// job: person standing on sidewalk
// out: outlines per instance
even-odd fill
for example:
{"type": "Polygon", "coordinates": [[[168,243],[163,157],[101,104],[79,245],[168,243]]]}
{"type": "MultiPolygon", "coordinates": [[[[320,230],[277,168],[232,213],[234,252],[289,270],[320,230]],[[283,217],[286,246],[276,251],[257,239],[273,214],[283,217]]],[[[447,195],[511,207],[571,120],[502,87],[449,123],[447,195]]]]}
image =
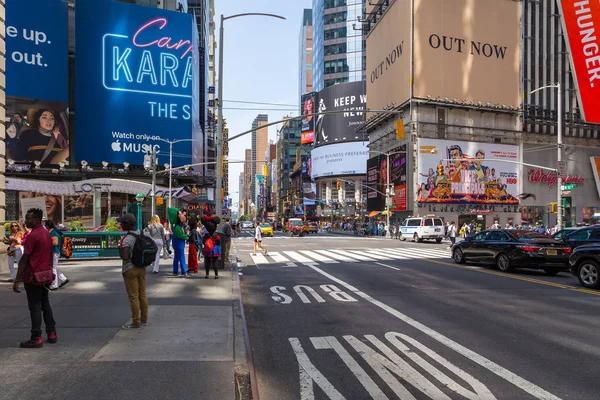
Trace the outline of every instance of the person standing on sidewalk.
{"type": "Polygon", "coordinates": [[[122,229],[128,233],[122,239],[119,248],[119,254],[122,260],[122,273],[126,289],[129,299],[132,316],[132,323],[121,327],[124,329],[139,329],[141,325],[147,325],[148,315],[148,303],[146,295],[146,268],[142,267],[136,267],[133,263],[131,259],[133,251],[137,238],[129,233],[140,235],[140,231],[136,229],[136,219],[133,214],[127,213],[122,216],[118,221],[121,225],[122,229]]]}
{"type": "Polygon", "coordinates": [[[173,275],[177,276],[181,269],[181,276],[188,276],[185,255],[185,246],[188,236],[185,232],[185,224],[187,219],[185,210],[180,210],[176,208],[169,208],[168,212],[170,221],[173,226],[172,235],[172,242],[175,253],[173,261],[173,275]]]}
{"type": "Polygon", "coordinates": [[[17,267],[23,253],[22,243],[24,235],[24,230],[18,222],[15,221],[10,224],[9,238],[4,238],[4,242],[9,245],[8,252],[8,265],[10,274],[10,278],[7,282],[14,282],[16,275],[16,270],[14,264],[17,263],[17,267]]]}
{"type": "Polygon", "coordinates": [[[52,241],[53,265],[53,271],[55,278],[53,282],[50,286],[50,290],[54,291],[64,287],[65,285],[69,283],[69,279],[64,275],[58,267],[59,260],[61,251],[62,239],[62,235],[58,231],[53,221],[51,220],[45,220],[45,226],[47,230],[50,234],[52,241]]]}
{"type": "Polygon", "coordinates": [[[222,226],[222,233],[221,241],[223,245],[223,256],[222,254],[224,265],[226,265],[229,263],[229,257],[231,244],[232,230],[229,217],[225,217],[225,222],[222,226]]]}
{"type": "Polygon", "coordinates": [[[163,227],[165,234],[165,239],[164,254],[165,258],[166,258],[170,257],[172,252],[171,247],[172,230],[169,228],[169,224],[167,220],[165,223],[164,221],[163,227]]]}
{"type": "Polygon", "coordinates": [[[40,271],[52,269],[52,240],[49,233],[41,224],[43,213],[40,209],[29,209],[26,215],[26,224],[31,230],[27,237],[27,242],[20,260],[13,288],[13,292],[20,293],[19,284],[23,280],[26,292],[32,327],[30,339],[20,343],[20,348],[43,348],[42,328],[42,317],[45,324],[48,337],[47,343],[57,343],[56,326],[49,300],[49,289],[36,283],[36,279],[33,274],[33,270],[40,271]]]}
{"type": "Polygon", "coordinates": [[[210,269],[214,269],[215,279],[218,279],[218,259],[221,255],[221,235],[216,231],[221,219],[218,216],[212,215],[210,207],[206,204],[201,221],[205,228],[205,232],[202,238],[203,246],[204,265],[206,274],[205,279],[209,278],[210,269]]]}
{"type": "Polygon", "coordinates": [[[448,227],[448,236],[451,243],[450,248],[455,244],[457,232],[455,223],[453,220],[448,227]]]}
{"type": "Polygon", "coordinates": [[[160,258],[161,250],[166,241],[165,238],[165,232],[158,215],[154,215],[151,219],[149,225],[148,223],[147,231],[149,235],[154,241],[157,247],[157,256],[154,262],[153,267],[153,274],[158,274],[160,266],[160,258]]]}
{"type": "Polygon", "coordinates": [[[254,247],[254,255],[256,255],[257,248],[261,248],[266,256],[268,252],[262,245],[262,230],[261,230],[259,221],[256,221],[255,226],[254,247]]]}
{"type": "Polygon", "coordinates": [[[188,223],[190,231],[188,241],[189,246],[188,251],[188,272],[193,273],[198,273],[199,269],[198,253],[200,248],[202,247],[201,242],[201,237],[198,231],[198,226],[196,217],[191,216],[188,223]]]}

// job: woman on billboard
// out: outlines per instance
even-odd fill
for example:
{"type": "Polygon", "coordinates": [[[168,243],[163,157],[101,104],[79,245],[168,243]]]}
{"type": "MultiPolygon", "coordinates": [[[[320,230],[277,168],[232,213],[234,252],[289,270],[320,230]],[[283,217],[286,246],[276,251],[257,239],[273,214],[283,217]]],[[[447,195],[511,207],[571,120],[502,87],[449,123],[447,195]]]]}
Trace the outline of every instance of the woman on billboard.
{"type": "Polygon", "coordinates": [[[47,163],[56,164],[67,159],[69,154],[68,142],[64,135],[60,132],[61,125],[57,120],[55,111],[48,109],[39,109],[35,114],[30,129],[22,131],[19,137],[17,148],[17,154],[12,155],[16,160],[39,161],[43,163],[47,163]]]}

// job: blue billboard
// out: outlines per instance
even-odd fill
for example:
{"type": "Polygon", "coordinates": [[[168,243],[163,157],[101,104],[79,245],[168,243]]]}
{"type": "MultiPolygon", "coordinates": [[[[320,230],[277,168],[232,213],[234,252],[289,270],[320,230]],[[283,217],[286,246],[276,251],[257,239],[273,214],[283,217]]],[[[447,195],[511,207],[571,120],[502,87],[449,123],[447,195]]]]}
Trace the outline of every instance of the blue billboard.
{"type": "MultiPolygon", "coordinates": [[[[199,73],[194,56],[192,15],[107,0],[78,0],[76,12],[76,113],[77,131],[75,146],[75,156],[78,161],[120,163],[142,164],[144,153],[156,150],[162,164],[169,161],[169,145],[165,140],[191,139],[193,118],[192,102],[193,92],[199,89],[194,83],[194,75],[199,73]]],[[[192,143],[188,141],[173,144],[173,166],[191,163],[192,143]]]]}
{"type": "Polygon", "coordinates": [[[67,103],[69,91],[68,71],[68,6],[66,0],[6,0],[6,95],[29,99],[67,103]]]}

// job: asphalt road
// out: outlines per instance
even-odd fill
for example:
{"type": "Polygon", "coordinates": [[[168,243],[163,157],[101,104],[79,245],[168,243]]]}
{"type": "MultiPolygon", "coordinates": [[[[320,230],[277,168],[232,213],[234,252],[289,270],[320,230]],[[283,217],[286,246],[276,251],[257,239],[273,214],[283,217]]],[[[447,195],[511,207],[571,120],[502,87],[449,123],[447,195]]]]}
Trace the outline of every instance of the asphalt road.
{"type": "Polygon", "coordinates": [[[553,277],[532,271],[503,274],[491,268],[473,265],[458,266],[451,260],[446,244],[401,242],[396,240],[368,239],[327,234],[310,235],[303,238],[280,236],[263,239],[269,255],[253,257],[251,233],[234,240],[235,251],[243,263],[242,290],[254,362],[261,400],[280,399],[366,399],[370,398],[437,399],[596,399],[600,390],[598,371],[600,349],[598,345],[600,292],[582,290],[576,278],[565,272],[553,277]]]}

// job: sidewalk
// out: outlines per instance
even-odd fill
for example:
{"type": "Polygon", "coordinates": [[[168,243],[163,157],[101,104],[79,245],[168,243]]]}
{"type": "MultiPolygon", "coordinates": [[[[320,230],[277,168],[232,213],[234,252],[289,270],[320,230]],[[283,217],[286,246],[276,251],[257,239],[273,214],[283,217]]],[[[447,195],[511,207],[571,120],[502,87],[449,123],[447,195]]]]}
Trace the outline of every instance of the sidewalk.
{"type": "MultiPolygon", "coordinates": [[[[154,399],[234,399],[236,391],[234,373],[236,363],[245,363],[245,350],[237,313],[237,281],[229,269],[219,271],[219,280],[205,279],[203,270],[189,278],[174,277],[170,275],[172,260],[162,260],[160,274],[154,276],[148,268],[147,291],[149,303],[149,323],[139,330],[122,330],[120,326],[130,320],[130,311],[118,260],[64,261],[60,267],[71,281],[65,288],[49,294],[57,325],[58,343],[53,345],[45,343],[43,349],[19,349],[19,342],[29,337],[30,321],[24,288],[20,294],[12,292],[12,284],[0,282],[0,399],[80,399],[84,398],[105,399],[143,398],[154,399]]],[[[8,279],[8,273],[0,274],[1,281],[8,279]]]]}

